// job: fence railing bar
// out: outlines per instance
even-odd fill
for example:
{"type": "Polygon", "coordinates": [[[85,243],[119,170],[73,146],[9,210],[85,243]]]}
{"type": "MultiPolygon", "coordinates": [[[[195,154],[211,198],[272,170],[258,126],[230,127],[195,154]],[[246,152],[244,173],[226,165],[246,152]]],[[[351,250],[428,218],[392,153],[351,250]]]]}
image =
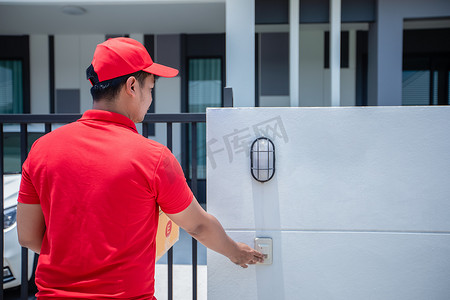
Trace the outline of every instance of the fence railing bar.
{"type": "MultiPolygon", "coordinates": [[[[81,118],[81,114],[51,114],[47,115],[31,114],[0,114],[0,123],[68,123],[73,122],[81,118]]],[[[145,115],[144,122],[151,123],[165,123],[169,122],[178,123],[206,122],[206,113],[185,113],[163,114],[152,114],[154,113],[145,115]]]]}
{"type": "Polygon", "coordinates": [[[197,245],[198,243],[196,239],[192,238],[192,266],[193,286],[193,291],[192,289],[193,295],[193,300],[197,300],[197,264],[198,266],[197,257],[197,245]]]}
{"type": "MultiPolygon", "coordinates": [[[[3,124],[0,124],[0,169],[1,175],[0,194],[2,198],[2,200],[4,199],[4,179],[3,175],[4,171],[4,143],[3,124]]],[[[2,259],[4,256],[4,236],[2,232],[0,239],[0,251],[2,259]]],[[[4,266],[3,263],[3,259],[2,260],[2,271],[0,274],[0,279],[2,284],[2,288],[0,294],[0,300],[3,300],[3,270],[4,266]]],[[[1,209],[2,211],[0,219],[1,219],[1,224],[5,223],[4,222],[4,213],[3,215],[4,207],[4,201],[2,201],[1,202],[1,209]]]]}
{"type": "Polygon", "coordinates": [[[48,133],[52,131],[52,124],[50,123],[45,123],[45,133],[48,133]]]}
{"type": "Polygon", "coordinates": [[[167,140],[167,142],[166,143],[169,150],[172,151],[173,145],[173,140],[172,142],[173,136],[173,123],[171,122],[167,122],[166,126],[167,130],[166,134],[167,140]]]}
{"type": "Polygon", "coordinates": [[[0,114],[0,123],[45,123],[67,123],[72,122],[78,120],[81,116],[81,114],[50,114],[46,115],[30,114],[0,114]]]}
{"type": "Polygon", "coordinates": [[[224,90],[224,107],[233,107],[233,91],[231,87],[225,87],[224,90]]]}
{"type": "Polygon", "coordinates": [[[28,124],[24,123],[21,123],[20,126],[20,142],[21,160],[21,164],[22,166],[27,157],[28,153],[28,124]]]}
{"type": "Polygon", "coordinates": [[[143,122],[142,125],[142,135],[147,138],[148,138],[149,134],[149,124],[147,122],[143,122]]]}
{"type": "MultiPolygon", "coordinates": [[[[168,300],[172,300],[173,298],[173,247],[171,247],[168,251],[167,255],[168,265],[168,300]]],[[[171,122],[167,122],[166,127],[166,143],[169,150],[172,151],[173,144],[172,141],[173,137],[172,124],[171,122]]]]}
{"type": "MultiPolygon", "coordinates": [[[[193,122],[191,128],[192,128],[191,155],[192,155],[191,160],[192,171],[191,176],[191,188],[193,193],[197,198],[197,122],[193,122]]],[[[192,277],[193,283],[193,300],[197,300],[197,241],[192,237],[192,273],[193,279],[192,277]]]]}
{"type": "MultiPolygon", "coordinates": [[[[22,260],[21,267],[21,287],[20,300],[27,300],[28,298],[28,249],[23,247],[21,249],[22,260]]],[[[20,123],[20,142],[21,162],[21,166],[25,162],[28,152],[28,124],[24,123],[20,123]]]]}

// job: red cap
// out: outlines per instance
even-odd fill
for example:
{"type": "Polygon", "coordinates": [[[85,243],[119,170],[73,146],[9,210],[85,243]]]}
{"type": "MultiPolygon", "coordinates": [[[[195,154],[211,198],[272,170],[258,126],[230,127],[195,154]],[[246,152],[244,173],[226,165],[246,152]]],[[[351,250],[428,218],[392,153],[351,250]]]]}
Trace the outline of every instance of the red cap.
{"type": "Polygon", "coordinates": [[[112,38],[98,45],[97,44],[92,63],[93,68],[98,77],[99,82],[105,81],[139,71],[144,71],[162,77],[173,77],[178,74],[178,70],[160,64],[154,63],[148,52],[142,44],[135,40],[130,38],[118,37],[120,38],[112,38]]]}

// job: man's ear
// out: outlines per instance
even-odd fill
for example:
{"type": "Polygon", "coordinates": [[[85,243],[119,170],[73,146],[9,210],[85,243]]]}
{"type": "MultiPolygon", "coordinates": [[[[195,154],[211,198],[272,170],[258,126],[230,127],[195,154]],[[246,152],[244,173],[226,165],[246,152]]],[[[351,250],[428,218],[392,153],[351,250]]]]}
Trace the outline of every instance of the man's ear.
{"type": "Polygon", "coordinates": [[[137,86],[137,81],[135,77],[134,76],[130,76],[127,80],[125,84],[125,89],[126,93],[130,96],[134,96],[137,86]]]}

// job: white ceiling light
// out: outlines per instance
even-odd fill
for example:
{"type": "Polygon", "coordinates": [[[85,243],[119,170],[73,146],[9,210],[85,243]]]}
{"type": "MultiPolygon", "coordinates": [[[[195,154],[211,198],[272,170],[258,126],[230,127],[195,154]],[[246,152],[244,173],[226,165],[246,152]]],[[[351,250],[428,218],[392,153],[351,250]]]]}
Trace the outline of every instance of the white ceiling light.
{"type": "Polygon", "coordinates": [[[62,12],[69,15],[82,15],[86,13],[86,9],[82,8],[84,7],[76,6],[65,6],[62,8],[62,12]]]}

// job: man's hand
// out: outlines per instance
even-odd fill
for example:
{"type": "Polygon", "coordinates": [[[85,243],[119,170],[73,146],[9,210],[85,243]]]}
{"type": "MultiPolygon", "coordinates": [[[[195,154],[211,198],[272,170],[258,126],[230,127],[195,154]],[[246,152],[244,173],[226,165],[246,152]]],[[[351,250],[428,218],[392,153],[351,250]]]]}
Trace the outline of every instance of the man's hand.
{"type": "Polygon", "coordinates": [[[169,218],[205,246],[229,258],[234,263],[246,269],[248,264],[254,264],[259,262],[263,262],[263,254],[242,243],[238,243],[232,240],[225,232],[222,226],[216,218],[208,213],[200,206],[195,198],[194,198],[191,204],[182,212],[175,214],[167,214],[169,218]]]}
{"type": "Polygon", "coordinates": [[[256,250],[243,243],[236,243],[237,247],[235,256],[229,257],[232,262],[244,268],[248,268],[248,264],[255,264],[259,262],[263,262],[264,260],[264,255],[256,250]]]}

